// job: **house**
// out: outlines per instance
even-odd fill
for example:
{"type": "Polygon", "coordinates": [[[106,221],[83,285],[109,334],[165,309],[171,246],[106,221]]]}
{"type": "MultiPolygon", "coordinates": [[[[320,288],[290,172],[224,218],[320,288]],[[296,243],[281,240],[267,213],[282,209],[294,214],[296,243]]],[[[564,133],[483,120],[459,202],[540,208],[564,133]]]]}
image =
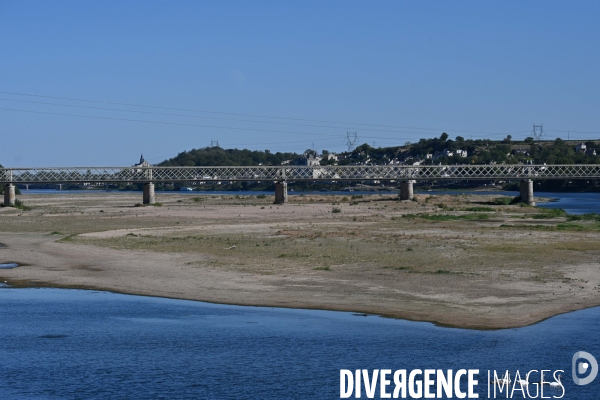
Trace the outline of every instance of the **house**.
{"type": "Polygon", "coordinates": [[[308,154],[305,153],[302,158],[298,160],[298,165],[314,166],[318,166],[320,165],[321,157],[317,156],[316,157],[311,154],[306,155],[308,154]]]}
{"type": "Polygon", "coordinates": [[[465,150],[456,150],[456,155],[460,157],[466,158],[467,156],[467,151],[465,150]]]}
{"type": "Polygon", "coordinates": [[[325,157],[327,161],[332,160],[336,162],[338,162],[338,155],[331,153],[330,153],[325,156],[325,157]]]}
{"type": "Polygon", "coordinates": [[[516,155],[520,154],[523,155],[529,155],[529,148],[516,148],[512,150],[512,153],[516,155]]]}
{"type": "Polygon", "coordinates": [[[585,143],[582,143],[578,144],[575,148],[576,152],[583,151],[585,152],[586,151],[586,147],[585,143]]]}

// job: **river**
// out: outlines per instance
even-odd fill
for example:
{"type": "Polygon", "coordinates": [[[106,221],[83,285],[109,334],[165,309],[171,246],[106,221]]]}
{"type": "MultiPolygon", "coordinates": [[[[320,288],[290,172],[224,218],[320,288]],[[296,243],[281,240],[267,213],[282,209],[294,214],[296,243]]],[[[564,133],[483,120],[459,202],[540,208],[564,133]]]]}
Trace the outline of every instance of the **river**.
{"type": "MultiPolygon", "coordinates": [[[[600,377],[587,386],[574,385],[571,374],[571,360],[574,353],[583,350],[600,357],[600,307],[559,315],[529,327],[491,331],[480,331],[438,327],[431,324],[336,312],[220,305],[189,301],[136,296],[94,291],[54,289],[15,289],[0,286],[0,399],[321,399],[340,399],[340,369],[479,369],[477,393],[487,399],[487,371],[564,370],[565,399],[595,399],[600,391],[600,377]]],[[[562,208],[571,213],[599,212],[600,193],[537,193],[555,200],[540,206],[562,208]]],[[[545,396],[559,396],[561,391],[546,387],[545,396]]],[[[522,398],[520,391],[514,398],[522,398]]]]}
{"type": "MultiPolygon", "coordinates": [[[[424,368],[461,369],[480,369],[478,391],[483,398],[487,398],[487,370],[563,370],[566,399],[597,399],[600,379],[587,386],[576,386],[571,379],[571,358],[576,351],[583,350],[600,356],[600,307],[557,316],[529,327],[492,331],[480,331],[437,327],[432,324],[337,312],[233,306],[90,291],[55,289],[18,289],[2,288],[0,292],[0,332],[3,336],[0,351],[0,399],[171,399],[186,398],[209,399],[339,399],[340,369],[406,369],[424,368]]],[[[545,395],[561,395],[560,390],[545,388],[545,395]]]]}

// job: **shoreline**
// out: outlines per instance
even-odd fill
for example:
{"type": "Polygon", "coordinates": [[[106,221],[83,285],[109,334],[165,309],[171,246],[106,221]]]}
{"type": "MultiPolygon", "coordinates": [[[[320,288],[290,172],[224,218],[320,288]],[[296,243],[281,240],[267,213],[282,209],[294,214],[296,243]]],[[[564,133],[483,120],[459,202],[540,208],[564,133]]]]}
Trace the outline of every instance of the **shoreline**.
{"type": "Polygon", "coordinates": [[[47,285],[41,282],[31,285],[19,285],[13,286],[9,281],[5,287],[0,286],[0,289],[12,289],[16,290],[25,289],[50,289],[69,290],[92,291],[138,297],[186,301],[234,307],[272,308],[288,310],[322,311],[351,314],[358,317],[375,317],[405,321],[410,322],[431,324],[440,328],[479,331],[496,331],[525,328],[536,325],[555,317],[565,314],[581,311],[592,308],[600,307],[600,304],[587,306],[557,313],[535,321],[522,325],[499,327],[468,327],[449,325],[438,323],[434,321],[416,319],[412,319],[407,317],[399,317],[374,313],[364,313],[359,311],[355,311],[323,308],[306,308],[277,306],[266,304],[248,304],[226,303],[176,297],[169,297],[118,291],[92,287],[75,287],[55,285],[47,285]]]}
{"type": "Polygon", "coordinates": [[[344,200],[345,195],[296,198],[284,206],[271,205],[271,199],[218,196],[197,202],[190,196],[169,196],[162,207],[133,207],[138,197],[125,195],[91,194],[83,196],[21,196],[32,211],[1,209],[0,218],[4,232],[0,232],[0,262],[18,262],[21,266],[0,272],[0,277],[16,287],[48,287],[82,289],[233,305],[340,311],[431,323],[445,327],[469,329],[506,329],[531,325],[556,315],[600,305],[600,249],[596,222],[569,223],[545,209],[493,204],[494,195],[417,195],[416,201],[398,202],[394,196],[376,195],[344,200]],[[331,213],[336,206],[343,212],[331,213]]]}

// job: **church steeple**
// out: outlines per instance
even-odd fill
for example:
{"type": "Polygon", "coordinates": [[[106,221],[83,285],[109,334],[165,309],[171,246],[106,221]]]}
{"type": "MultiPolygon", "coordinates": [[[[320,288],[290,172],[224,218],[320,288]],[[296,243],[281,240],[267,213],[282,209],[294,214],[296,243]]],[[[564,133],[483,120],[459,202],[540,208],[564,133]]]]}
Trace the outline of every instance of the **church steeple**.
{"type": "Polygon", "coordinates": [[[140,164],[144,163],[145,159],[144,161],[143,152],[141,155],[139,164],[140,164]]]}

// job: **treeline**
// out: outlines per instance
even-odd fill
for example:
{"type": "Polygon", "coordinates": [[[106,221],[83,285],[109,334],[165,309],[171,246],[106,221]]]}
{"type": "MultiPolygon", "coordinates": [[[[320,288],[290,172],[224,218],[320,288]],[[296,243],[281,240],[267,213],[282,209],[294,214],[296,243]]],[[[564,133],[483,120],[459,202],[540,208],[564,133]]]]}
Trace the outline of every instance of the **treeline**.
{"type": "Polygon", "coordinates": [[[444,132],[439,138],[421,139],[416,143],[407,143],[403,146],[380,148],[374,148],[367,144],[360,145],[351,152],[341,154],[344,158],[339,163],[344,165],[360,163],[379,164],[388,164],[394,161],[404,162],[410,164],[417,162],[424,164],[517,164],[522,163],[545,164],[592,164],[599,163],[598,156],[592,154],[592,150],[597,149],[600,155],[600,149],[597,141],[590,141],[584,142],[588,151],[576,151],[575,147],[582,141],[566,141],[559,138],[553,141],[535,141],[531,137],[521,141],[513,141],[510,135],[502,141],[495,141],[487,139],[471,140],[458,136],[453,140],[444,132]],[[467,157],[459,156],[457,150],[467,151],[467,157]],[[453,156],[444,155],[445,151],[453,156]]]}
{"type": "Polygon", "coordinates": [[[253,151],[245,149],[241,150],[237,149],[225,149],[218,147],[205,147],[207,148],[195,149],[180,153],[175,157],[164,161],[158,166],[245,166],[268,165],[281,165],[284,161],[295,160],[301,156],[294,153],[282,153],[280,152],[272,153],[268,150],[262,151],[253,151]]]}

